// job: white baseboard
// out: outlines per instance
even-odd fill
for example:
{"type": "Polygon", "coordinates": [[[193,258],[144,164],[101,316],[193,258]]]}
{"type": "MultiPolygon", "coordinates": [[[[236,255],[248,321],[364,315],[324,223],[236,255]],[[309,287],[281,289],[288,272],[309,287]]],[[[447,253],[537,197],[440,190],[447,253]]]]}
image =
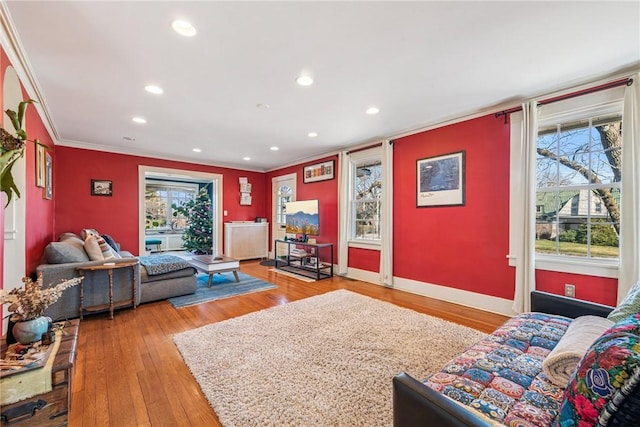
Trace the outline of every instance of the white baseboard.
{"type": "Polygon", "coordinates": [[[379,281],[380,275],[379,273],[365,270],[357,269],[349,267],[347,271],[347,277],[358,280],[374,284],[381,285],[379,281]]]}
{"type": "MultiPolygon", "coordinates": [[[[513,300],[511,300],[472,292],[414,280],[394,277],[394,289],[400,290],[445,301],[490,312],[512,317],[516,314],[512,309],[513,300]]],[[[359,269],[349,268],[348,270],[347,277],[378,285],[383,286],[379,281],[379,273],[359,269]]]]}

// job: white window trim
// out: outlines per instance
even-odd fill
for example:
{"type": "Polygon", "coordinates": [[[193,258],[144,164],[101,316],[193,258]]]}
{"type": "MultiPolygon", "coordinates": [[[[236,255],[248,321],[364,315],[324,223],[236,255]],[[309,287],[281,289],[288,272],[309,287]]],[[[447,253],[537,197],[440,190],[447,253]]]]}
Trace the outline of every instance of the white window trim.
{"type": "Polygon", "coordinates": [[[373,240],[364,240],[357,239],[359,240],[349,240],[348,245],[349,247],[365,249],[381,251],[381,241],[373,240]]]}
{"type": "MultiPolygon", "coordinates": [[[[539,106],[538,127],[544,127],[562,121],[578,120],[586,116],[610,115],[622,112],[624,92],[624,86],[539,106]]],[[[511,126],[510,133],[510,191],[509,214],[509,253],[507,257],[509,266],[516,267],[515,249],[522,246],[522,231],[525,227],[522,210],[524,194],[521,185],[519,172],[523,167],[524,155],[519,151],[523,113],[519,111],[511,114],[510,119],[511,126]]],[[[587,258],[581,258],[563,255],[536,254],[535,269],[603,277],[610,278],[617,278],[619,269],[619,259],[614,260],[587,258]]]]}
{"type": "Polygon", "coordinates": [[[138,254],[145,254],[145,221],[146,217],[145,212],[145,179],[147,173],[156,173],[167,174],[176,178],[192,178],[201,179],[212,182],[215,196],[212,202],[215,218],[213,226],[214,244],[218,253],[223,253],[222,229],[223,227],[223,175],[221,174],[166,168],[152,166],[138,165],[138,210],[139,222],[138,229],[139,233],[138,240],[139,243],[138,254]]]}
{"type": "Polygon", "coordinates": [[[382,147],[380,146],[369,149],[356,152],[349,155],[349,187],[348,191],[349,205],[349,213],[348,246],[350,247],[374,250],[380,250],[381,246],[381,240],[361,239],[353,239],[353,226],[354,222],[353,217],[353,185],[356,166],[358,164],[370,160],[382,160],[382,147]]]}

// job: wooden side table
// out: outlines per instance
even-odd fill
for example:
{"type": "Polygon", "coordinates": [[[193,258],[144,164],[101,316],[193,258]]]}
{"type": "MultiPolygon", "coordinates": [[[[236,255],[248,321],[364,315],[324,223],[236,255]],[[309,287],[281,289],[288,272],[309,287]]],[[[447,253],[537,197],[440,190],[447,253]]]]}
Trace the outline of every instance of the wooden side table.
{"type": "Polygon", "coordinates": [[[109,303],[84,307],[84,280],[79,283],[80,288],[79,290],[80,296],[79,313],[81,320],[85,311],[91,312],[100,311],[108,308],[110,313],[110,319],[114,319],[114,308],[131,304],[135,310],[136,304],[135,300],[137,288],[135,273],[135,267],[138,263],[137,259],[136,261],[131,261],[115,263],[116,262],[92,266],[78,267],[79,276],[84,276],[85,272],[90,271],[96,272],[99,271],[106,271],[108,278],[109,303]],[[132,267],[132,295],[130,300],[126,300],[115,302],[113,300],[113,270],[132,267]]]}

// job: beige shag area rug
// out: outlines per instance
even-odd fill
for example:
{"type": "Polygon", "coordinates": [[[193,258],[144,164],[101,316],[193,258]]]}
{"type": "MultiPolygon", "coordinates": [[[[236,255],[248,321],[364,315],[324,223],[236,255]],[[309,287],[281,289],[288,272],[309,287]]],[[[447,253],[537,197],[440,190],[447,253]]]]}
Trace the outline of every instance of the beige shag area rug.
{"type": "Polygon", "coordinates": [[[398,373],[405,371],[420,379],[439,369],[453,357],[484,336],[481,332],[345,290],[338,290],[177,334],[173,338],[184,359],[224,426],[392,426],[392,377],[398,373]]]}

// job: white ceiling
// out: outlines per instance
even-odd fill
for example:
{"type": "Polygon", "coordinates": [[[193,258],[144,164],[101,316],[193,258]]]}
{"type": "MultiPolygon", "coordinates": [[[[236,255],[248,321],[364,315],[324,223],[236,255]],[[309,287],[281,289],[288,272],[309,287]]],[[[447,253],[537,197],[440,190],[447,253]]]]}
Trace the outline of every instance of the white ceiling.
{"type": "Polygon", "coordinates": [[[393,136],[458,117],[518,103],[527,98],[629,71],[640,65],[640,2],[345,2],[81,1],[9,1],[3,5],[17,38],[58,144],[256,170],[269,170],[351,146],[393,136]],[[175,18],[190,20],[199,32],[193,39],[177,35],[170,27],[175,18]],[[311,87],[299,87],[294,78],[308,72],[316,81],[311,87]],[[159,97],[146,93],[143,88],[150,83],[161,85],[166,92],[159,97]],[[144,116],[148,122],[142,126],[131,122],[133,116],[144,116]],[[381,110],[376,116],[364,114],[373,104],[381,110]],[[261,102],[271,105],[268,110],[255,107],[261,102]],[[306,135],[313,130],[320,135],[313,139],[306,135]],[[201,147],[202,154],[190,151],[201,147]]]}

